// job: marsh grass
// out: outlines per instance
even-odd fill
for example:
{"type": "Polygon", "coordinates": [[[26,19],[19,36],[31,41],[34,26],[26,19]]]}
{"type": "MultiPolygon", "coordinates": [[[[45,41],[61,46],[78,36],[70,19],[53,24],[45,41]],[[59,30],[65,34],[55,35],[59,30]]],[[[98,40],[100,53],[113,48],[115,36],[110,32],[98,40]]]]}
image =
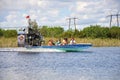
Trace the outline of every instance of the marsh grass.
{"type": "MultiPolygon", "coordinates": [[[[97,47],[101,47],[101,46],[106,47],[115,46],[113,47],[117,46],[120,46],[120,39],[107,39],[109,38],[103,39],[97,38],[93,39],[89,38],[75,38],[77,44],[78,43],[92,43],[93,45],[93,46],[97,47]]],[[[47,42],[51,39],[55,41],[58,39],[56,38],[45,38],[46,42],[45,44],[47,45],[47,42]]],[[[70,41],[70,37],[68,40],[70,41]]],[[[62,42],[62,37],[61,40],[62,42]]]]}
{"type": "Polygon", "coordinates": [[[86,38],[78,39],[80,38],[76,39],[76,42],[81,43],[92,43],[94,45],[92,46],[98,47],[102,46],[105,47],[116,46],[120,46],[120,40],[118,39],[102,39],[96,38],[97,39],[86,38]]]}
{"type": "Polygon", "coordinates": [[[1,37],[0,40],[0,47],[17,47],[17,38],[7,38],[1,37]]]}
{"type": "MultiPolygon", "coordinates": [[[[120,39],[103,39],[97,38],[93,39],[89,38],[75,38],[77,44],[78,43],[92,43],[93,45],[93,46],[97,47],[101,47],[101,46],[105,47],[116,46],[120,46],[120,39]]],[[[0,37],[0,47],[17,47],[17,38],[8,38],[0,37]]],[[[45,38],[45,43],[42,45],[47,45],[48,41],[51,39],[55,42],[58,38],[47,38],[49,37],[45,38]]],[[[64,38],[61,38],[61,42],[63,39],[64,38]]],[[[70,41],[70,37],[68,40],[70,41]]]]}

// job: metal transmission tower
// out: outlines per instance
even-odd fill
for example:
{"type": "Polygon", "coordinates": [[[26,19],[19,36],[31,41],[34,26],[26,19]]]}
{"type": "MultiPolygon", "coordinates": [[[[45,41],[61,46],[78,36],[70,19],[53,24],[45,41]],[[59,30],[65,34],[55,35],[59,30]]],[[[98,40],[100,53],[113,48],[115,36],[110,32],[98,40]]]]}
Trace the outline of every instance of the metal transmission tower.
{"type": "Polygon", "coordinates": [[[120,17],[119,10],[117,14],[116,13],[117,23],[118,28],[119,26],[119,15],[120,17]]]}
{"type": "Polygon", "coordinates": [[[114,15],[109,15],[106,17],[110,17],[110,21],[109,25],[111,28],[112,16],[114,15]]]}
{"type": "Polygon", "coordinates": [[[74,17],[73,19],[74,21],[75,31],[76,29],[76,19],[79,19],[74,17]]]}
{"type": "Polygon", "coordinates": [[[68,21],[69,19],[69,22],[68,27],[69,25],[69,29],[70,31],[71,19],[72,18],[67,18],[68,21]]]}
{"type": "Polygon", "coordinates": [[[78,18],[75,17],[71,18],[67,18],[68,21],[69,19],[69,30],[71,25],[71,20],[75,21],[74,22],[74,26],[76,31],[76,19],[80,19],[78,18]]]}
{"type": "Polygon", "coordinates": [[[107,16],[108,17],[110,17],[110,26],[111,28],[112,18],[113,16],[117,16],[116,17],[117,26],[119,27],[119,15],[120,17],[119,11],[117,14],[113,14],[112,16],[112,14],[107,16]]]}

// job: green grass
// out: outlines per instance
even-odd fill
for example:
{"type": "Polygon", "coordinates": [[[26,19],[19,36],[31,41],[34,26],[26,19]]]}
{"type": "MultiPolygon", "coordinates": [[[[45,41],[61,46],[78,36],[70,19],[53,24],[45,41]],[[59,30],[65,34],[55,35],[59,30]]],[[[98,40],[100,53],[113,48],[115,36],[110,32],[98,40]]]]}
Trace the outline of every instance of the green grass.
{"type": "MultiPolygon", "coordinates": [[[[120,46],[120,40],[118,39],[103,39],[95,38],[97,39],[85,38],[75,38],[77,44],[78,43],[91,43],[94,45],[92,46],[98,47],[103,46],[104,47],[109,46],[107,47],[114,46],[120,46]]],[[[0,47],[17,47],[17,38],[7,38],[1,37],[0,40],[0,47]]],[[[45,38],[45,44],[43,45],[47,45],[47,42],[51,39],[53,39],[55,41],[58,39],[56,38],[45,38]]],[[[71,40],[69,39],[68,39],[69,41],[71,40]]],[[[62,37],[61,40],[62,42],[62,37]]]]}

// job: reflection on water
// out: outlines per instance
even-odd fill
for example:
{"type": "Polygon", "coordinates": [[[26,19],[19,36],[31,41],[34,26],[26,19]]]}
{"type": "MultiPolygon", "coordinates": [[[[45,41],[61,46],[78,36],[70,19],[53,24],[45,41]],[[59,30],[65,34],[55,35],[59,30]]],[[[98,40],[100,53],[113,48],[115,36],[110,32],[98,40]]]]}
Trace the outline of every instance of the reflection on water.
{"type": "Polygon", "coordinates": [[[92,47],[94,48],[87,49],[86,51],[76,52],[58,53],[30,53],[4,52],[0,52],[0,80],[119,80],[120,76],[120,47],[102,47],[98,48],[92,47]]]}

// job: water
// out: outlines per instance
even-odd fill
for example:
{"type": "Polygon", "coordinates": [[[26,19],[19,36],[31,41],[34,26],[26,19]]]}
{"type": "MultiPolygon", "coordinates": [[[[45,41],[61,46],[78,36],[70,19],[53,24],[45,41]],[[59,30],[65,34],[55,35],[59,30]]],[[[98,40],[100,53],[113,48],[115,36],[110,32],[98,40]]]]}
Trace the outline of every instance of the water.
{"type": "Polygon", "coordinates": [[[58,53],[27,53],[9,52],[0,52],[0,80],[119,80],[120,78],[120,47],[94,47],[90,48],[85,50],[86,51],[76,52],[58,53]]]}

